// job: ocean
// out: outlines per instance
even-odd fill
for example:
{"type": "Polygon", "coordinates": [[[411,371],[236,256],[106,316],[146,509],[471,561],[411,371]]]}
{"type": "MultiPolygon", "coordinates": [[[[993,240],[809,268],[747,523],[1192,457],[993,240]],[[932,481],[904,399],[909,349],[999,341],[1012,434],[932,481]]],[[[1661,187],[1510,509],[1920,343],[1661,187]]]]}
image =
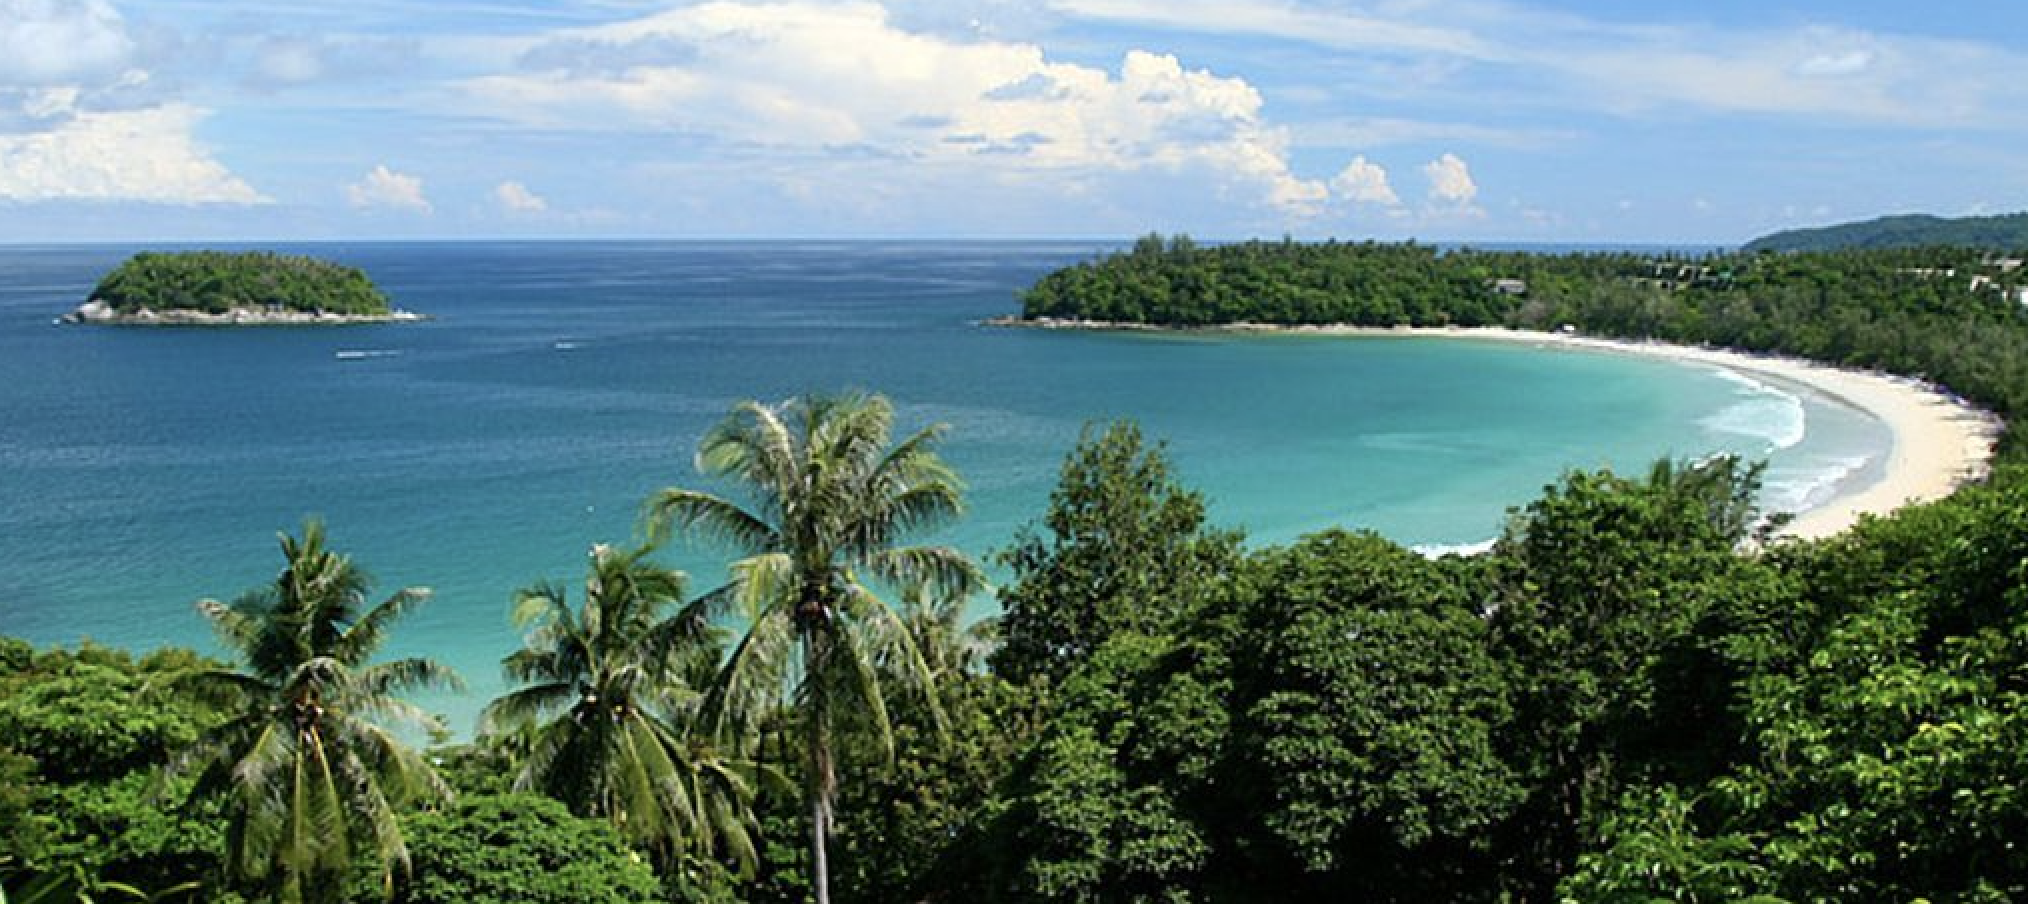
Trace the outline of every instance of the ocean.
{"type": "MultiPolygon", "coordinates": [[[[465,734],[482,704],[503,689],[497,662],[518,644],[506,615],[512,591],[540,579],[580,585],[589,546],[635,539],[642,501],[660,486],[705,486],[690,462],[696,439],[736,401],[857,387],[890,395],[903,428],[948,422],[946,456],[970,484],[968,517],[935,538],[987,557],[1043,513],[1060,464],[1086,422],[1129,417],[1166,444],[1179,479],[1207,495],[1213,519],[1264,546],[1332,526],[1367,528],[1428,551],[1477,548],[1498,533],[1505,515],[1572,467],[1642,472],[1653,459],[1730,452],[1771,459],[1766,507],[1804,507],[1880,472],[1892,439],[1882,424],[1828,397],[1715,368],[1628,355],[1465,340],[1099,334],[994,328],[979,321],[1017,310],[1016,292],[1043,274],[1111,247],[1077,242],[467,243],[270,245],[362,267],[401,306],[435,318],[424,323],[323,328],[115,328],[52,324],[134,247],[0,247],[0,632],[46,643],[213,647],[194,601],[235,596],[273,578],[281,563],[274,536],[315,515],[386,591],[417,584],[434,589],[434,601],[398,629],[390,653],[434,655],[462,672],[470,690],[425,700],[465,734]]],[[[662,555],[705,587],[723,575],[718,552],[678,546],[662,555]]]]}

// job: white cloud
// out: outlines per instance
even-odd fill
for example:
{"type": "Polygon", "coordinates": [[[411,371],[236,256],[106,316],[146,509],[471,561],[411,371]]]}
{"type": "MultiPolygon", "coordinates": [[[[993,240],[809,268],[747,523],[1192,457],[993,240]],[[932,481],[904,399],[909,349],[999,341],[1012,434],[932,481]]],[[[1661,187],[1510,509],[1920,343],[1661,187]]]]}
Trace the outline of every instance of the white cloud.
{"type": "Polygon", "coordinates": [[[1572,143],[1578,137],[1576,132],[1551,128],[1490,126],[1472,123],[1431,121],[1389,117],[1354,117],[1341,119],[1308,121],[1290,126],[1295,146],[1332,148],[1351,147],[1370,149],[1395,145],[1437,143],[1466,143],[1535,151],[1572,143]]]}
{"type": "Polygon", "coordinates": [[[495,201],[505,210],[516,213],[539,213],[548,210],[547,201],[533,192],[520,182],[511,180],[503,182],[496,187],[493,193],[495,201]]]}
{"type": "Polygon", "coordinates": [[[203,111],[183,105],[170,105],[146,110],[77,113],[53,129],[20,135],[0,135],[0,199],[18,201],[77,200],[254,204],[268,200],[199,147],[191,134],[203,111]]]}
{"type": "Polygon", "coordinates": [[[1356,156],[1330,183],[1331,190],[1336,197],[1354,203],[1366,203],[1392,206],[1400,203],[1399,198],[1390,185],[1388,175],[1382,166],[1368,161],[1362,156],[1356,156]]]}
{"type": "Polygon", "coordinates": [[[1532,107],[1547,101],[1572,109],[1637,114],[1655,110],[1763,114],[1860,119],[1919,127],[1955,127],[2013,115],[2019,85],[2028,79],[2028,57],[1995,44],[1818,26],[1725,28],[1654,21],[1611,22],[1504,0],[1434,3],[1419,0],[1311,10],[1285,0],[1050,0],[1054,8],[1072,16],[1221,35],[1248,34],[1355,53],[1364,66],[1395,66],[1416,76],[1386,81],[1396,94],[1426,82],[1444,98],[1480,71],[1490,77],[1471,82],[1476,88],[1512,92],[1532,107]]]}
{"type": "Polygon", "coordinates": [[[237,43],[245,57],[242,82],[258,90],[274,90],[342,79],[361,81],[394,77],[414,68],[424,55],[420,39],[402,37],[336,36],[317,34],[280,34],[263,34],[237,43]]]}
{"type": "Polygon", "coordinates": [[[105,0],[0,0],[0,200],[22,202],[73,200],[178,204],[258,204],[270,201],[227,168],[196,140],[195,129],[207,112],[189,104],[165,102],[162,91],[140,64],[141,48],[118,11],[105,0]]]}
{"type": "Polygon", "coordinates": [[[345,193],[349,203],[356,208],[382,207],[424,213],[432,213],[433,207],[424,194],[421,178],[391,170],[384,164],[379,164],[366,174],[361,181],[345,186],[345,193]]]}
{"type": "Polygon", "coordinates": [[[125,70],[135,47],[118,12],[103,0],[0,0],[0,86],[45,85],[99,78],[125,70]]]}
{"type": "MultiPolygon", "coordinates": [[[[1425,23],[1397,13],[1306,10],[1283,0],[1054,0],[1049,5],[1073,16],[1207,31],[1249,33],[1309,42],[1346,50],[1413,51],[1472,57],[1496,56],[1500,53],[1497,43],[1489,42],[1463,28],[1425,23]]],[[[1407,7],[1433,9],[1454,18],[1458,4],[1412,4],[1407,7]]]]}
{"type": "Polygon", "coordinates": [[[1429,197],[1435,202],[1462,208],[1470,206],[1478,194],[1478,188],[1465,161],[1451,153],[1445,153],[1439,158],[1424,165],[1421,170],[1429,182],[1429,197]]]}
{"type": "Polygon", "coordinates": [[[1835,54],[1818,54],[1805,59],[1794,67],[1795,74],[1807,77],[1831,78],[1855,75],[1867,69],[1874,60],[1873,54],[1863,49],[1835,54]]]}
{"type": "Polygon", "coordinates": [[[264,81],[283,84],[298,84],[315,80],[325,72],[325,66],[320,46],[311,40],[293,37],[271,37],[262,41],[255,53],[255,70],[264,81]]]}
{"type": "Polygon", "coordinates": [[[1051,60],[1034,44],[951,38],[901,29],[878,3],[756,3],[721,0],[611,25],[559,31],[521,55],[524,70],[466,82],[466,109],[538,127],[589,130],[668,130],[753,151],[838,157],[865,156],[917,163],[956,163],[993,173],[1150,172],[1192,174],[1209,191],[1297,215],[1313,212],[1329,194],[1323,183],[1298,177],[1289,169],[1287,132],[1263,120],[1261,94],[1243,79],[1184,67],[1176,57],[1136,50],[1126,53],[1116,71],[1051,60]]]}

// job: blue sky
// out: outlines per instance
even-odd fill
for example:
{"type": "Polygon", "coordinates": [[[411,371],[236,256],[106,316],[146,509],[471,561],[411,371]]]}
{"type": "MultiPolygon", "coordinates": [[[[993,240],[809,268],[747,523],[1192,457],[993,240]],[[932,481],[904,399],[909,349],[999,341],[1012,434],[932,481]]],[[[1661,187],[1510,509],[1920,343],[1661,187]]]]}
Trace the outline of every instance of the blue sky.
{"type": "Polygon", "coordinates": [[[1917,211],[1954,216],[2028,208],[2028,54],[2011,46],[2028,28],[2028,5],[2005,2],[1578,2],[1574,0],[914,0],[658,2],[611,0],[302,3],[283,0],[0,0],[0,242],[448,237],[1122,237],[1159,229],[1215,238],[1278,236],[1487,241],[1735,243],[1774,229],[1917,211]]]}

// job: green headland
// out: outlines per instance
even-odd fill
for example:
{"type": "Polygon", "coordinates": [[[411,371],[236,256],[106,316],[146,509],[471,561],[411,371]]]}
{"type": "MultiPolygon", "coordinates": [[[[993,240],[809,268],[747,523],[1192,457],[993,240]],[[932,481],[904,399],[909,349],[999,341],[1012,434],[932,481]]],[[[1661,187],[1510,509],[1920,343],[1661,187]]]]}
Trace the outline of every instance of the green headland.
{"type": "Polygon", "coordinates": [[[1744,251],[1821,251],[1849,249],[1915,248],[1933,246],[1949,246],[1998,251],[2006,251],[2028,247],[2028,211],[2002,215],[1947,218],[1921,214],[1898,215],[1823,227],[1780,231],[1758,238],[1743,246],[1744,251]]]}

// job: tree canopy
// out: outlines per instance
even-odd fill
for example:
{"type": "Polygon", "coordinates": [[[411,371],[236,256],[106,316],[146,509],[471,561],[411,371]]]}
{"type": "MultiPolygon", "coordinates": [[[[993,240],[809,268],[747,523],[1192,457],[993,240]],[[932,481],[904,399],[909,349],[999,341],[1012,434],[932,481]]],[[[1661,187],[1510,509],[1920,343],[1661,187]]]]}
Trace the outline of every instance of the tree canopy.
{"type": "Polygon", "coordinates": [[[237,308],[259,310],[273,308],[304,313],[324,313],[360,317],[384,317],[392,314],[388,298],[358,269],[310,257],[269,252],[186,251],[137,253],[101,279],[90,298],[108,303],[118,313],[192,311],[220,314],[237,308]]]}

